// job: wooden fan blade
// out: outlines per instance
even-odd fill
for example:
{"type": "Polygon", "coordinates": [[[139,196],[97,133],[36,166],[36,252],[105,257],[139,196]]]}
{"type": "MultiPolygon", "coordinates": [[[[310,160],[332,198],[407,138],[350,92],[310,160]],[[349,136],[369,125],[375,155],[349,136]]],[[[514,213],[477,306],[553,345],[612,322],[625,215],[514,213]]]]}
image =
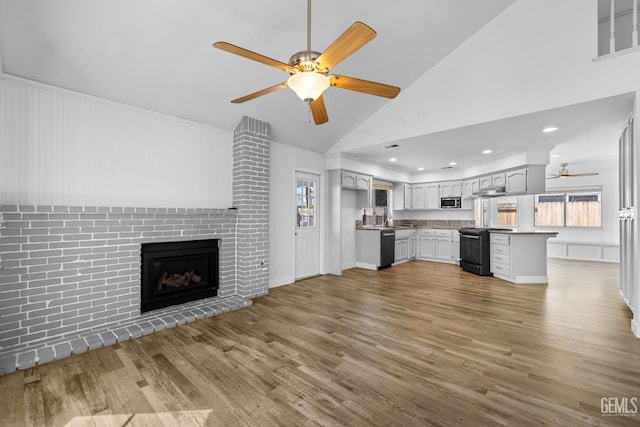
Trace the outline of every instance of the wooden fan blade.
{"type": "Polygon", "coordinates": [[[251,60],[259,62],[264,64],[284,71],[289,72],[290,68],[288,64],[282,62],[251,51],[234,45],[223,41],[220,41],[212,44],[212,46],[221,50],[241,56],[251,60]]]}
{"type": "Polygon", "coordinates": [[[273,86],[253,93],[237,99],[230,101],[233,103],[242,103],[256,98],[270,93],[283,88],[287,87],[286,81],[273,86]]]}
{"type": "Polygon", "coordinates": [[[350,77],[337,75],[329,76],[332,87],[333,86],[343,89],[389,98],[395,98],[399,93],[401,89],[398,87],[388,85],[350,77]]]}
{"type": "Polygon", "coordinates": [[[316,125],[320,125],[325,123],[329,120],[325,104],[322,95],[321,95],[309,104],[314,120],[316,125]]]}
{"type": "Polygon", "coordinates": [[[355,22],[319,56],[315,62],[318,63],[320,68],[328,70],[335,66],[376,37],[376,33],[372,28],[361,22],[355,22]]]}
{"type": "Polygon", "coordinates": [[[567,175],[569,176],[595,176],[599,174],[599,173],[595,172],[597,173],[586,173],[572,174],[567,175]]]}

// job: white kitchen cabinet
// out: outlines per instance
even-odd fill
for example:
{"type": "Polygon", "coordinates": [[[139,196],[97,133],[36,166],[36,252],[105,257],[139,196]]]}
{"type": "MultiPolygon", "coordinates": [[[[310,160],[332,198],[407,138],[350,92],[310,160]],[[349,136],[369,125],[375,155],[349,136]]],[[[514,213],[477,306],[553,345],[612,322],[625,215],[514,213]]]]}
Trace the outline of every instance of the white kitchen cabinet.
{"type": "Polygon", "coordinates": [[[422,210],[426,209],[426,184],[421,183],[419,184],[413,184],[411,187],[411,205],[412,209],[417,210],[422,210]]]}
{"type": "Polygon", "coordinates": [[[492,177],[490,176],[486,176],[484,177],[480,177],[479,180],[479,184],[480,190],[484,190],[492,188],[492,177]]]}
{"type": "Polygon", "coordinates": [[[404,238],[400,239],[396,238],[395,245],[395,252],[394,257],[395,255],[394,263],[404,262],[408,260],[408,238],[404,238]]]}
{"type": "Polygon", "coordinates": [[[411,230],[410,237],[409,236],[408,256],[410,260],[412,260],[416,258],[417,236],[417,231],[415,230],[411,230]]]}
{"type": "Polygon", "coordinates": [[[547,238],[557,236],[558,232],[490,232],[490,271],[496,277],[514,283],[548,283],[547,270],[547,238]]]}
{"type": "Polygon", "coordinates": [[[403,210],[410,210],[412,197],[411,196],[411,185],[404,183],[395,183],[393,187],[393,209],[398,211],[403,210]]]}
{"type": "Polygon", "coordinates": [[[499,174],[494,174],[491,178],[493,187],[505,187],[506,183],[506,174],[504,173],[497,173],[499,174]]]}
{"type": "Polygon", "coordinates": [[[522,169],[515,170],[506,173],[506,192],[510,194],[525,193],[527,192],[527,167],[522,169]]]}
{"type": "Polygon", "coordinates": [[[342,171],[341,176],[341,184],[342,188],[349,189],[357,190],[370,191],[372,186],[372,177],[370,176],[347,171],[342,171]]]}
{"type": "Polygon", "coordinates": [[[440,191],[439,187],[440,187],[438,183],[433,183],[425,185],[425,209],[440,209],[440,191]]]}
{"type": "Polygon", "coordinates": [[[410,254],[410,241],[412,233],[412,230],[408,229],[396,229],[395,240],[395,258],[394,263],[400,263],[411,259],[410,254]]]}
{"type": "Polygon", "coordinates": [[[453,260],[455,263],[459,263],[461,258],[460,257],[460,235],[458,231],[454,229],[453,234],[453,260]]]}
{"type": "Polygon", "coordinates": [[[506,192],[510,194],[537,194],[544,193],[546,185],[545,167],[540,165],[531,165],[528,167],[506,172],[506,192]]]}
{"type": "Polygon", "coordinates": [[[408,210],[412,208],[412,190],[411,186],[407,184],[403,184],[403,191],[404,197],[403,206],[405,210],[408,210]]]}
{"type": "Polygon", "coordinates": [[[452,241],[451,237],[436,237],[435,246],[435,258],[439,260],[446,261],[451,261],[453,258],[453,252],[452,241]]]}
{"type": "Polygon", "coordinates": [[[435,259],[435,230],[429,229],[423,229],[418,232],[418,251],[417,257],[421,259],[435,259]]]}
{"type": "Polygon", "coordinates": [[[477,193],[480,189],[480,180],[477,178],[473,179],[469,179],[462,182],[462,209],[473,209],[473,198],[474,193],[477,193]]]}
{"type": "Polygon", "coordinates": [[[453,262],[453,230],[447,229],[438,229],[434,231],[436,236],[435,249],[435,259],[446,262],[453,262]]]}
{"type": "Polygon", "coordinates": [[[458,233],[454,230],[448,229],[421,229],[418,233],[418,251],[417,258],[423,260],[453,263],[457,262],[455,255],[456,251],[455,245],[457,244],[459,253],[459,240],[454,243],[454,233],[458,233]]]}
{"type": "Polygon", "coordinates": [[[440,183],[440,197],[462,197],[462,181],[448,181],[440,183]]]}
{"type": "Polygon", "coordinates": [[[480,178],[473,178],[475,179],[470,179],[463,181],[462,188],[462,198],[468,198],[472,197],[474,193],[477,193],[480,189],[480,178]]]}

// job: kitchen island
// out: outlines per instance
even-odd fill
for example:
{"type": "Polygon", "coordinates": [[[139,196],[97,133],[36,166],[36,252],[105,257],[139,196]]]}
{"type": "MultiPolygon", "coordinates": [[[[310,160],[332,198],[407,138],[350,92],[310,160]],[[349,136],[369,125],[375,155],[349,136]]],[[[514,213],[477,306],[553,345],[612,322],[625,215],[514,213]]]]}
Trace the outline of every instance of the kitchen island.
{"type": "Polygon", "coordinates": [[[521,284],[548,283],[547,270],[547,239],[556,236],[558,232],[534,230],[490,230],[490,270],[494,277],[514,283],[521,284]]]}

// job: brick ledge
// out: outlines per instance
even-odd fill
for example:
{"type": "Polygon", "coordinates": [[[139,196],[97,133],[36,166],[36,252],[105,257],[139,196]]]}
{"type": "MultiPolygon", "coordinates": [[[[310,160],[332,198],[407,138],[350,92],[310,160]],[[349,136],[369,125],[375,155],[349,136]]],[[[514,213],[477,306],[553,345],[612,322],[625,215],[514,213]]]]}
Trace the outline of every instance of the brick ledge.
{"type": "Polygon", "coordinates": [[[46,342],[31,342],[27,344],[0,349],[0,375],[6,375],[18,370],[22,370],[91,350],[136,338],[156,332],[242,308],[252,305],[252,300],[236,295],[225,297],[212,297],[148,312],[143,314],[138,318],[103,326],[90,330],[81,331],[56,338],[47,337],[46,342]]]}

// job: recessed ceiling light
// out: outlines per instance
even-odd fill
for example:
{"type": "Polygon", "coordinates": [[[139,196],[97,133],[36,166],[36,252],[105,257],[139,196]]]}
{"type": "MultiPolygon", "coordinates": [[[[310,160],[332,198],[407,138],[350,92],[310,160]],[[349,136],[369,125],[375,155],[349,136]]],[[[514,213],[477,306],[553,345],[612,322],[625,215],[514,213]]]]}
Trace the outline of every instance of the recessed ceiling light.
{"type": "Polygon", "coordinates": [[[559,154],[555,154],[550,157],[554,158],[558,158],[561,156],[559,154]]]}
{"type": "Polygon", "coordinates": [[[545,133],[548,133],[557,131],[559,129],[556,127],[548,127],[541,130],[545,133]]]}
{"type": "Polygon", "coordinates": [[[489,154],[492,153],[492,150],[488,149],[486,149],[481,153],[485,154],[489,154]]]}
{"type": "Polygon", "coordinates": [[[424,167],[419,167],[418,169],[419,171],[423,171],[424,169],[424,167]]]}
{"type": "Polygon", "coordinates": [[[454,162],[450,162],[449,164],[450,166],[454,166],[458,163],[454,162]]]}
{"type": "Polygon", "coordinates": [[[397,158],[390,158],[389,161],[392,162],[396,162],[397,160],[397,158]]]}

